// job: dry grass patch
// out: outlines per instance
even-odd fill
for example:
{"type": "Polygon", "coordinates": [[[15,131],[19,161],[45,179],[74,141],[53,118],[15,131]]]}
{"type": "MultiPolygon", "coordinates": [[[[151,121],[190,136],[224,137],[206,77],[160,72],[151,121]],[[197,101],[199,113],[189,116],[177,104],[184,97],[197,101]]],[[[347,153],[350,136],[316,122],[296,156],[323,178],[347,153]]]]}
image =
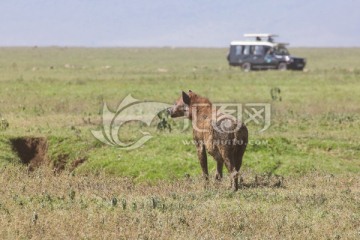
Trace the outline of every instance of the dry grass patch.
{"type": "Polygon", "coordinates": [[[281,185],[271,184],[279,181],[276,177],[260,177],[248,172],[243,173],[243,188],[236,193],[229,190],[226,179],[221,183],[211,182],[205,189],[203,180],[189,178],[172,182],[163,182],[157,185],[135,184],[129,179],[103,175],[77,176],[65,171],[56,176],[47,168],[39,168],[30,173],[23,168],[15,167],[8,167],[0,171],[0,186],[7,186],[0,189],[0,238],[5,239],[77,239],[81,238],[132,239],[228,239],[233,238],[256,239],[302,239],[306,238],[317,239],[357,239],[360,235],[360,177],[355,175],[338,176],[316,173],[301,177],[282,180],[281,185]]]}

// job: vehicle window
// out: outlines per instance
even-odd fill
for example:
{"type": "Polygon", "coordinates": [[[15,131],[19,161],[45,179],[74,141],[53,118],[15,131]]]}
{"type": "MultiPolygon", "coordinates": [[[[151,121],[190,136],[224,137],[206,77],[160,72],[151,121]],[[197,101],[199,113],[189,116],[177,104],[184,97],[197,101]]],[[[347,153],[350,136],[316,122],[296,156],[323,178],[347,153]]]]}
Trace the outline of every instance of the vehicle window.
{"type": "Polygon", "coordinates": [[[254,49],[254,55],[264,55],[265,50],[264,47],[265,46],[255,46],[254,49]]]}
{"type": "Polygon", "coordinates": [[[279,47],[275,48],[275,54],[278,55],[289,55],[289,54],[288,50],[284,47],[279,47]]]}
{"type": "Polygon", "coordinates": [[[251,46],[250,49],[250,53],[253,55],[255,51],[255,46],[251,46]]]}
{"type": "Polygon", "coordinates": [[[264,49],[265,54],[272,54],[273,53],[273,49],[267,46],[265,46],[264,49]]]}
{"type": "Polygon", "coordinates": [[[242,51],[242,46],[238,45],[237,47],[236,45],[235,51],[235,55],[241,55],[242,51]]]}
{"type": "Polygon", "coordinates": [[[250,55],[250,47],[251,46],[247,45],[245,46],[244,47],[243,54],[246,55],[250,55]]]}

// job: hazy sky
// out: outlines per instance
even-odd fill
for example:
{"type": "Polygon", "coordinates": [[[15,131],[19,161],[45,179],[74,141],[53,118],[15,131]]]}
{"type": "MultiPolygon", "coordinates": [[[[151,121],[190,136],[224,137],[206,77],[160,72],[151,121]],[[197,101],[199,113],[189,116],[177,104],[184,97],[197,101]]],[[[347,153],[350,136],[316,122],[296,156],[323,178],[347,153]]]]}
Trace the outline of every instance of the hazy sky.
{"type": "Polygon", "coordinates": [[[128,0],[0,0],[0,46],[95,46],[170,46],[225,47],[233,40],[240,40],[243,34],[256,32],[275,33],[280,35],[280,41],[290,42],[291,46],[360,46],[360,0],[223,0],[128,0]]]}

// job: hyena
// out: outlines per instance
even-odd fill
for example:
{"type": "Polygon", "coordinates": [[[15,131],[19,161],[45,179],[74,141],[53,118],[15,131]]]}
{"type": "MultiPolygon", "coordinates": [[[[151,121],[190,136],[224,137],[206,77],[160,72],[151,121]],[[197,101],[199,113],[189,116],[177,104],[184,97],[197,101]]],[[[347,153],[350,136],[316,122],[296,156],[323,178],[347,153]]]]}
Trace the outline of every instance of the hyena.
{"type": "Polygon", "coordinates": [[[242,163],[242,159],[248,142],[248,131],[245,125],[237,119],[234,116],[222,113],[218,113],[210,101],[206,98],[200,96],[190,90],[189,93],[182,92],[182,94],[172,107],[168,108],[168,112],[172,118],[181,117],[186,117],[192,121],[193,133],[193,138],[197,149],[197,153],[204,177],[208,180],[207,152],[215,159],[217,163],[216,180],[221,180],[222,176],[222,171],[224,163],[231,176],[231,185],[234,190],[237,191],[239,186],[238,181],[240,168],[242,163]]]}

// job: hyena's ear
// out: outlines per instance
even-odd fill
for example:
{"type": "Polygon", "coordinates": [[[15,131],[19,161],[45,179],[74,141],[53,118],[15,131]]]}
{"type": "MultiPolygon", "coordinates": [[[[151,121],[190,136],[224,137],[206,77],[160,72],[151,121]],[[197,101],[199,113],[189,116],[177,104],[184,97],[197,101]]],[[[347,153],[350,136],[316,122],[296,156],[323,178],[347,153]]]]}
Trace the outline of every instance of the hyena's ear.
{"type": "Polygon", "coordinates": [[[183,101],[185,104],[190,105],[190,99],[189,95],[187,95],[183,90],[182,95],[182,97],[183,101]]]}

